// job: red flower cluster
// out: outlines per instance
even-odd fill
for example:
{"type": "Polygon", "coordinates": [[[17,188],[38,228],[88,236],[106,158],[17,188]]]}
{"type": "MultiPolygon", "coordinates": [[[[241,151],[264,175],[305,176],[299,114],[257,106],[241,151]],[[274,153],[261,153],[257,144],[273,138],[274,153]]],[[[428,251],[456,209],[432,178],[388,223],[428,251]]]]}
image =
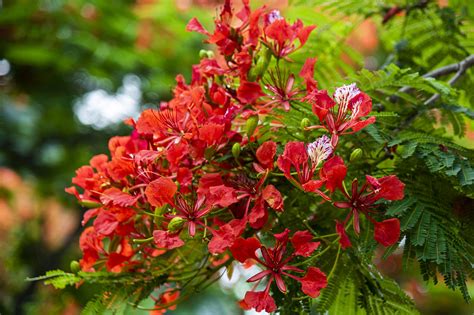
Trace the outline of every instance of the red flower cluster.
{"type": "MultiPolygon", "coordinates": [[[[93,272],[102,269],[114,272],[140,272],[157,266],[153,261],[163,259],[173,268],[171,275],[178,274],[184,264],[189,269],[189,262],[179,254],[179,248],[198,243],[206,244],[209,255],[204,256],[209,266],[228,266],[232,261],[228,257],[229,250],[235,260],[242,263],[250,258],[265,269],[247,280],[258,284],[266,279],[265,291],[249,291],[239,305],[246,309],[275,311],[277,306],[270,293],[272,282],[283,293],[287,292],[287,281],[300,281],[302,293],[314,298],[327,283],[325,274],[314,266],[302,270],[292,264],[302,257],[310,257],[319,245],[309,231],[297,231],[289,239],[289,231],[278,222],[277,213],[284,211],[284,200],[292,184],[306,193],[315,193],[331,203],[334,192],[341,191],[348,201],[333,203],[337,208],[350,208],[355,230],[359,234],[359,214],[363,213],[375,226],[375,239],[386,247],[399,239],[399,222],[394,218],[377,223],[370,215],[379,199],[396,200],[403,198],[403,185],[394,175],[378,179],[367,176],[367,182],[360,190],[354,180],[351,196],[345,189],[343,182],[348,170],[341,156],[335,154],[340,136],[358,131],[376,120],[372,117],[362,120],[371,111],[371,99],[353,84],[336,89],[333,100],[326,91],[318,90],[314,75],[315,58],[308,58],[299,75],[303,82],[297,82],[295,75],[281,69],[290,54],[305,44],[314,26],[304,26],[300,19],[291,25],[276,11],[268,11],[264,7],[251,12],[248,0],[243,0],[243,8],[235,14],[227,0],[215,22],[215,31],[209,32],[194,18],[186,28],[206,35],[208,43],[214,44],[222,58],[205,57],[194,67],[190,84],[178,74],[172,100],[160,104],[159,108],[145,110],[136,121],[131,119],[126,122],[134,129],[130,136],[112,138],[109,143],[110,157],[99,155],[92,158],[89,165],[79,168],[67,192],[74,194],[81,204],[89,208],[84,217],[85,228],[79,241],[83,256],[80,263],[83,270],[93,272]],[[327,129],[330,137],[323,135],[311,143],[295,142],[282,143],[260,132],[260,118],[273,115],[275,107],[290,111],[295,100],[311,107],[321,124],[307,129],[327,129]],[[256,233],[272,233],[272,229],[283,232],[273,235],[276,241],[273,248],[261,243],[256,233]]],[[[170,278],[166,294],[155,301],[172,302],[179,294],[181,283],[170,278]]],[[[343,247],[349,247],[350,241],[345,231],[350,216],[336,226],[343,247]]]]}
{"type": "Polygon", "coordinates": [[[320,242],[311,242],[313,236],[307,231],[298,231],[289,239],[289,230],[285,228],[285,231],[274,235],[276,242],[273,248],[268,248],[262,245],[260,241],[254,237],[246,239],[240,238],[236,240],[234,244],[230,249],[234,258],[242,263],[250,259],[257,262],[266,269],[258,273],[247,280],[249,282],[256,282],[255,289],[264,278],[268,278],[265,290],[257,292],[252,290],[247,292],[244,299],[240,302],[241,308],[248,309],[254,308],[258,312],[264,310],[268,312],[272,312],[276,310],[276,304],[273,298],[269,294],[271,285],[274,281],[276,286],[282,293],[286,293],[287,289],[284,281],[283,276],[293,279],[301,283],[301,289],[303,293],[313,298],[319,296],[320,290],[327,285],[326,275],[315,267],[309,267],[304,277],[300,277],[288,272],[304,273],[304,270],[289,264],[296,256],[309,257],[319,246],[320,242]],[[293,248],[293,252],[288,255],[287,250],[289,240],[293,248]],[[261,257],[257,257],[257,250],[260,250],[261,257]]]}

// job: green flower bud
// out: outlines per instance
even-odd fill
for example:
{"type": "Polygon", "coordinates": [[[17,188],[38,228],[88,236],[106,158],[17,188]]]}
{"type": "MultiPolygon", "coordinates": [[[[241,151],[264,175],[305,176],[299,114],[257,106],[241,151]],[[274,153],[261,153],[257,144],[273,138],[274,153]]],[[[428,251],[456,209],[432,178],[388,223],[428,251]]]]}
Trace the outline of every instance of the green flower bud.
{"type": "Polygon", "coordinates": [[[249,117],[246,122],[245,128],[247,136],[250,138],[253,134],[258,124],[259,120],[258,114],[253,116],[249,117]]]}
{"type": "Polygon", "coordinates": [[[161,207],[156,207],[154,211],[155,216],[154,217],[154,223],[158,225],[161,225],[161,223],[163,220],[163,216],[167,209],[166,205],[165,205],[161,207]]]}
{"type": "Polygon", "coordinates": [[[257,79],[257,78],[261,78],[265,73],[268,67],[271,60],[272,55],[271,50],[266,47],[263,47],[259,53],[258,58],[255,64],[250,70],[248,75],[248,79],[249,81],[253,81],[257,79]]]}
{"type": "Polygon", "coordinates": [[[300,125],[301,129],[305,130],[305,128],[310,126],[311,124],[310,120],[309,119],[305,117],[305,118],[302,119],[300,125]]]}
{"type": "Polygon", "coordinates": [[[350,162],[353,162],[357,160],[361,157],[363,153],[362,149],[358,148],[356,149],[351,153],[350,158],[350,162]]]}
{"type": "Polygon", "coordinates": [[[87,200],[83,200],[79,202],[80,205],[87,208],[96,208],[102,206],[102,204],[94,201],[87,200]]]}
{"type": "Polygon", "coordinates": [[[168,225],[168,230],[171,232],[175,232],[181,229],[183,226],[186,220],[180,217],[176,217],[172,218],[168,225]]]}
{"type": "Polygon", "coordinates": [[[214,53],[212,51],[208,50],[201,49],[199,52],[199,56],[201,59],[208,58],[212,58],[214,57],[214,53]]]}
{"type": "Polygon", "coordinates": [[[79,262],[75,260],[72,260],[70,263],[70,270],[74,273],[76,273],[81,270],[79,262]]]}
{"type": "Polygon", "coordinates": [[[234,143],[234,145],[232,147],[232,154],[235,159],[237,159],[239,157],[241,150],[241,148],[240,143],[234,143]]]}

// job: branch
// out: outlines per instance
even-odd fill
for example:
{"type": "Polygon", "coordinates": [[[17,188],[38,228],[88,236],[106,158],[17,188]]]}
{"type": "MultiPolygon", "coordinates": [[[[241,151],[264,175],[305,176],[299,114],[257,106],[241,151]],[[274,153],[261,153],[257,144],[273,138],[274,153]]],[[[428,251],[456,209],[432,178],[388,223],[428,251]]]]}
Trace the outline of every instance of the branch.
{"type": "MultiPolygon", "coordinates": [[[[466,58],[460,62],[448,65],[434,70],[422,75],[423,78],[435,78],[446,75],[455,72],[457,73],[447,82],[452,86],[464,73],[468,68],[474,65],[474,55],[471,55],[466,58]]],[[[398,92],[406,93],[413,89],[407,85],[406,87],[401,88],[398,92]]],[[[392,102],[396,101],[399,97],[395,97],[390,99],[392,102]]]]}
{"type": "MultiPolygon", "coordinates": [[[[448,84],[452,86],[455,84],[470,67],[474,66],[474,55],[471,55],[466,58],[458,63],[453,64],[436,69],[423,75],[422,77],[427,78],[434,78],[446,75],[455,72],[454,76],[449,79],[448,84]]],[[[421,111],[417,111],[411,115],[406,118],[394,132],[398,132],[406,127],[412,123],[421,113],[421,111]]],[[[433,95],[423,103],[424,107],[428,107],[434,103],[439,99],[441,95],[437,93],[433,95]]],[[[399,92],[407,92],[411,90],[411,87],[404,87],[399,90],[399,92]]]]}

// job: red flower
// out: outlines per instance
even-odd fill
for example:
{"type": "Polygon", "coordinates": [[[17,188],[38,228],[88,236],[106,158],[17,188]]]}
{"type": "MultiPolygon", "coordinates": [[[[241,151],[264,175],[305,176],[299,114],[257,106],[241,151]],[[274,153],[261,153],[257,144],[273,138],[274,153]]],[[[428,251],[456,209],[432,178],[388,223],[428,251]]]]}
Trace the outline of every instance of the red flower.
{"type": "Polygon", "coordinates": [[[284,73],[278,68],[274,71],[270,70],[268,71],[270,79],[269,82],[266,82],[265,86],[271,93],[270,100],[264,106],[267,110],[271,110],[277,106],[281,105],[285,111],[289,111],[291,102],[298,100],[298,95],[302,92],[298,89],[293,87],[294,86],[295,78],[293,74],[288,74],[284,73]]]}
{"type": "Polygon", "coordinates": [[[254,104],[257,99],[265,95],[262,91],[260,86],[261,85],[255,82],[241,81],[239,87],[237,91],[237,98],[244,104],[254,104]]]}
{"type": "Polygon", "coordinates": [[[325,288],[327,285],[327,280],[326,276],[319,268],[313,267],[309,267],[306,274],[300,281],[302,285],[302,291],[307,295],[313,298],[318,297],[321,289],[325,288]]]}
{"type": "Polygon", "coordinates": [[[352,246],[349,238],[348,237],[343,224],[337,221],[336,222],[336,231],[339,235],[339,243],[340,243],[342,248],[344,249],[352,246]]]}
{"type": "Polygon", "coordinates": [[[219,230],[212,231],[213,237],[208,245],[209,252],[212,254],[217,254],[222,253],[228,248],[234,244],[234,242],[238,239],[245,229],[246,223],[244,220],[234,219],[227,223],[221,226],[219,230]]]}
{"type": "Polygon", "coordinates": [[[313,111],[319,118],[321,125],[308,127],[308,129],[324,128],[330,132],[332,136],[331,142],[334,148],[337,146],[338,140],[340,135],[353,133],[358,131],[370,124],[375,123],[375,117],[372,116],[365,120],[361,120],[361,118],[367,116],[370,112],[372,108],[372,102],[369,96],[359,90],[354,83],[336,89],[334,96],[334,100],[329,97],[326,90],[314,90],[303,99],[312,104],[313,111]],[[336,111],[336,104],[338,105],[336,111]]]}
{"type": "Polygon", "coordinates": [[[174,208],[177,214],[167,216],[170,218],[178,217],[184,219],[188,227],[188,232],[191,237],[195,237],[197,226],[206,226],[203,221],[203,217],[207,215],[212,209],[212,204],[206,203],[206,199],[204,195],[197,194],[197,197],[193,197],[185,198],[182,194],[178,194],[176,198],[176,202],[174,204],[174,208]]]}
{"type": "Polygon", "coordinates": [[[311,93],[312,91],[317,90],[317,83],[315,79],[314,78],[314,66],[316,62],[316,58],[307,58],[299,74],[300,77],[304,79],[306,86],[306,91],[307,93],[311,93]]]}
{"type": "Polygon", "coordinates": [[[155,244],[160,248],[172,249],[175,248],[183,246],[186,243],[180,239],[178,234],[176,233],[171,233],[168,231],[160,230],[156,230],[153,232],[153,236],[155,244]]]}
{"type": "Polygon", "coordinates": [[[305,271],[288,263],[296,256],[309,257],[318,247],[320,242],[311,242],[312,238],[311,234],[307,231],[297,231],[290,240],[289,237],[289,231],[287,228],[284,232],[274,235],[276,242],[274,248],[269,248],[261,244],[256,238],[242,239],[237,239],[231,247],[230,250],[235,259],[243,263],[248,259],[252,259],[256,261],[266,269],[251,277],[246,281],[260,283],[264,278],[268,278],[267,284],[265,290],[260,292],[247,292],[243,301],[239,304],[247,309],[253,308],[258,311],[265,310],[269,312],[275,311],[275,301],[269,296],[270,287],[274,281],[281,292],[286,293],[287,289],[283,277],[287,277],[302,283],[302,292],[312,297],[318,297],[319,291],[327,285],[326,275],[317,268],[310,267],[304,277],[300,277],[288,272],[303,273],[305,271]],[[287,250],[289,239],[293,247],[293,251],[290,255],[287,250]],[[260,249],[261,257],[257,256],[257,249],[260,249]]]}
{"type": "Polygon", "coordinates": [[[351,215],[354,215],[353,226],[355,231],[358,235],[360,231],[359,215],[362,213],[375,225],[375,240],[384,246],[390,246],[397,242],[400,235],[400,222],[395,218],[379,222],[375,221],[369,214],[374,212],[373,209],[377,207],[376,202],[381,199],[390,200],[401,200],[404,196],[404,185],[396,176],[392,175],[378,179],[367,175],[365,184],[359,189],[357,179],[352,182],[352,195],[350,195],[344,190],[342,190],[348,201],[339,202],[335,202],[334,205],[339,208],[350,208],[351,211],[345,220],[343,226],[347,223],[351,215]]]}
{"type": "Polygon", "coordinates": [[[288,180],[298,187],[305,191],[317,193],[327,200],[331,200],[320,189],[325,183],[328,189],[333,192],[335,188],[341,185],[342,180],[346,174],[346,169],[340,157],[334,157],[328,160],[323,166],[320,172],[320,180],[313,179],[316,169],[322,161],[326,160],[333,152],[332,147],[329,142],[329,138],[324,136],[305,147],[304,142],[288,142],[285,147],[283,155],[279,156],[277,163],[280,169],[288,180]],[[294,178],[291,171],[293,168],[297,174],[297,179],[294,178]],[[308,162],[310,158],[311,164],[308,162]]]}
{"type": "Polygon", "coordinates": [[[264,29],[264,41],[267,46],[271,48],[274,54],[278,58],[283,58],[304,46],[310,34],[316,27],[313,25],[304,27],[302,21],[298,19],[292,26],[285,19],[281,17],[279,11],[274,10],[265,16],[266,21],[264,29]],[[295,45],[295,40],[299,40],[299,46],[295,45]]]}
{"type": "Polygon", "coordinates": [[[395,218],[391,218],[393,219],[388,219],[381,222],[375,222],[374,239],[379,243],[384,246],[390,246],[396,243],[400,236],[400,221],[395,218]]]}
{"type": "Polygon", "coordinates": [[[155,207],[160,207],[166,204],[172,203],[172,199],[175,194],[177,190],[177,186],[173,181],[165,177],[161,177],[151,182],[146,188],[145,194],[150,204],[155,207]]]}
{"type": "Polygon", "coordinates": [[[255,162],[254,165],[258,172],[264,172],[265,170],[263,169],[267,169],[271,170],[273,169],[274,161],[277,146],[275,142],[271,141],[267,141],[260,145],[256,152],[256,156],[259,163],[259,165],[255,166],[255,162]]]}

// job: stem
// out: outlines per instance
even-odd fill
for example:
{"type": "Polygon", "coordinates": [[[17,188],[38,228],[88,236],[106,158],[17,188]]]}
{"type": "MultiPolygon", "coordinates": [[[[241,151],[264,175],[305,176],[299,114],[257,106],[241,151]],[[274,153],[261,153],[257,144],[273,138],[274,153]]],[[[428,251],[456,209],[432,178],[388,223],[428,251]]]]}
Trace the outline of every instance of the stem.
{"type": "Polygon", "coordinates": [[[334,264],[327,278],[328,280],[328,282],[334,272],[336,268],[339,258],[341,249],[341,245],[339,243],[338,250],[334,264]]]}

